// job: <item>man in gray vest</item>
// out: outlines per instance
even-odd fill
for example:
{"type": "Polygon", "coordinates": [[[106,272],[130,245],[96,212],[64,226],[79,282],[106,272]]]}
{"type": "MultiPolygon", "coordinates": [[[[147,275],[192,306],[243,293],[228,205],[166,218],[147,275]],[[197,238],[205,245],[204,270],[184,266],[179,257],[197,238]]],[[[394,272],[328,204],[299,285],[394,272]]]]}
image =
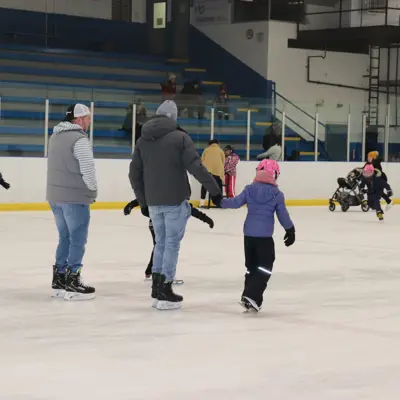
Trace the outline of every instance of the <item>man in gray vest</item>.
{"type": "Polygon", "coordinates": [[[47,180],[47,199],[52,209],[59,234],[59,242],[56,253],[56,260],[53,270],[53,279],[52,283],[53,297],[63,298],[67,300],[86,300],[95,298],[95,288],[84,285],[80,278],[83,257],[87,240],[90,217],[90,204],[94,203],[97,196],[97,184],[92,146],[86,133],[90,126],[91,117],[89,108],[82,104],[75,104],[68,108],[65,119],[55,127],[49,141],[47,180]]]}

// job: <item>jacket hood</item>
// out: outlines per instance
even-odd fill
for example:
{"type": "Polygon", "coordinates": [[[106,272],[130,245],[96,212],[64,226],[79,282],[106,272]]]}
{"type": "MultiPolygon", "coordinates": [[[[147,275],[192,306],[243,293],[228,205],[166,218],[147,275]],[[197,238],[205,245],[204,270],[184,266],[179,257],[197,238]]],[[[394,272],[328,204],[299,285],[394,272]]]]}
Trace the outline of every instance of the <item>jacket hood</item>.
{"type": "Polygon", "coordinates": [[[86,132],[84,132],[81,126],[76,124],[72,124],[72,123],[65,121],[63,121],[61,122],[53,128],[53,133],[56,134],[63,132],[70,131],[78,131],[84,134],[86,134],[86,132]]]}
{"type": "Polygon", "coordinates": [[[142,135],[141,137],[145,140],[155,140],[164,136],[169,133],[177,130],[177,125],[175,121],[167,117],[163,116],[157,116],[152,118],[142,126],[142,135]]]}
{"type": "Polygon", "coordinates": [[[249,185],[249,194],[253,201],[258,204],[264,204],[274,199],[279,193],[279,189],[272,184],[268,184],[257,182],[252,183],[254,184],[249,185]]]}

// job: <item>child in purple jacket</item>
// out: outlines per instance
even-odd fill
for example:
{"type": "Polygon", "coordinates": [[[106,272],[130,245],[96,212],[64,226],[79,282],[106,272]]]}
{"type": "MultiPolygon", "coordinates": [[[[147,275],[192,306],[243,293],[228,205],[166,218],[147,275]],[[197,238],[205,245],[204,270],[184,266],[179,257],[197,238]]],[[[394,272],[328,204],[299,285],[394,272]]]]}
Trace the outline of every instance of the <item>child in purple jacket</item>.
{"type": "Polygon", "coordinates": [[[291,246],[295,241],[295,229],[286,207],[283,193],[278,189],[276,181],[280,173],[279,164],[275,160],[265,159],[258,165],[255,179],[253,183],[245,187],[242,193],[233,199],[222,199],[221,208],[240,208],[247,203],[248,211],[244,226],[244,240],[246,273],[244,289],[241,300],[241,305],[248,311],[260,311],[263,300],[263,294],[271,277],[275,255],[275,251],[273,237],[275,211],[281,225],[286,231],[284,241],[286,246],[291,246]]]}

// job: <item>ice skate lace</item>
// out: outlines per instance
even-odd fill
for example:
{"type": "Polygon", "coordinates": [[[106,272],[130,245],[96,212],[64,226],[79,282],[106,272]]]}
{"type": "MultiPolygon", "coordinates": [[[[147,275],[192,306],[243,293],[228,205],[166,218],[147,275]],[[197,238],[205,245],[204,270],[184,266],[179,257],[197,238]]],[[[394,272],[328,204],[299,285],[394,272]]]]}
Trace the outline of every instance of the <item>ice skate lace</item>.
{"type": "Polygon", "coordinates": [[[89,288],[90,286],[84,284],[84,281],[83,280],[79,275],[77,280],[78,286],[85,288],[89,288]]]}

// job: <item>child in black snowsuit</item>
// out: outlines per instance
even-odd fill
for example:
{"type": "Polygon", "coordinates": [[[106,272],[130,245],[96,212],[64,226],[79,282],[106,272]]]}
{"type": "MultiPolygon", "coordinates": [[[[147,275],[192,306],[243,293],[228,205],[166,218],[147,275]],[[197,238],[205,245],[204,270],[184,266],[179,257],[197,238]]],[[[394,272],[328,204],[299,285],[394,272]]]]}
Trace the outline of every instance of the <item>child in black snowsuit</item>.
{"type": "Polygon", "coordinates": [[[372,164],[367,164],[363,169],[363,175],[361,181],[361,187],[365,194],[367,192],[368,200],[368,204],[370,208],[376,211],[376,214],[379,220],[383,220],[383,212],[381,208],[380,202],[382,197],[383,191],[386,190],[389,198],[393,195],[391,188],[387,182],[379,175],[377,175],[374,168],[372,164]]]}
{"type": "Polygon", "coordinates": [[[6,182],[3,178],[2,174],[0,172],[0,185],[7,190],[10,188],[10,184],[6,182]]]}
{"type": "MultiPolygon", "coordinates": [[[[211,229],[214,227],[214,221],[204,213],[195,208],[191,204],[191,216],[203,222],[208,224],[211,229]]],[[[153,249],[149,263],[145,271],[145,275],[146,279],[151,278],[153,262],[154,251],[154,246],[153,249]]],[[[136,199],[126,205],[124,209],[124,215],[129,215],[134,207],[140,206],[136,199]]],[[[149,223],[149,229],[152,236],[153,242],[153,247],[156,243],[155,238],[155,233],[153,227],[152,221],[150,218],[149,223]]],[[[149,218],[148,207],[140,209],[143,215],[149,218]]],[[[182,283],[184,282],[179,280],[174,283],[182,283]]]]}
{"type": "MultiPolygon", "coordinates": [[[[381,165],[382,160],[380,159],[379,154],[377,151],[371,151],[370,153],[369,151],[367,158],[367,163],[364,165],[371,164],[372,164],[375,169],[376,173],[376,175],[381,177],[385,182],[389,182],[388,181],[387,175],[383,172],[382,163],[381,165]]],[[[385,201],[387,203],[386,210],[390,209],[391,205],[392,205],[392,201],[388,195],[384,192],[382,192],[382,197],[385,201]]]]}

